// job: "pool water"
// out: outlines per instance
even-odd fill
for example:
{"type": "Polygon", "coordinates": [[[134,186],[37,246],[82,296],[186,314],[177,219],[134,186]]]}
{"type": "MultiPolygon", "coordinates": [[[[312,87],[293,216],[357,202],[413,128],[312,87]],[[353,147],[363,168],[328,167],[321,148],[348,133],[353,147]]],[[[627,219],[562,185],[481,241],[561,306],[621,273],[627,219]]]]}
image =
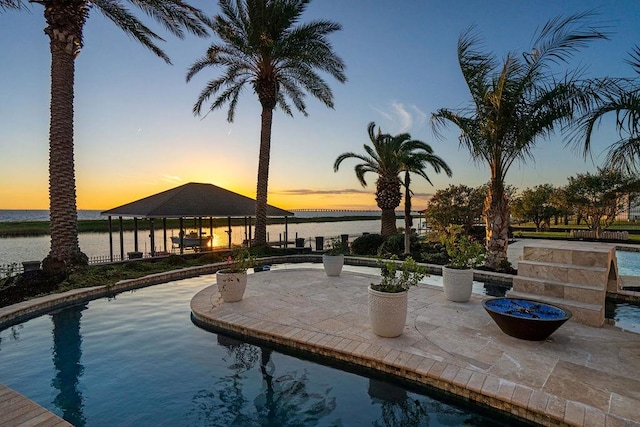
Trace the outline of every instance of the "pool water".
{"type": "Polygon", "coordinates": [[[628,276],[640,276],[640,252],[628,251],[617,250],[616,253],[618,272],[619,275],[628,276]]]}
{"type": "Polygon", "coordinates": [[[341,370],[202,330],[191,323],[189,303],[193,295],[214,281],[214,276],[203,276],[151,287],[63,309],[4,330],[0,332],[0,382],[28,397],[77,426],[393,426],[514,425],[514,420],[509,421],[459,406],[449,399],[430,397],[405,386],[341,370]]]}

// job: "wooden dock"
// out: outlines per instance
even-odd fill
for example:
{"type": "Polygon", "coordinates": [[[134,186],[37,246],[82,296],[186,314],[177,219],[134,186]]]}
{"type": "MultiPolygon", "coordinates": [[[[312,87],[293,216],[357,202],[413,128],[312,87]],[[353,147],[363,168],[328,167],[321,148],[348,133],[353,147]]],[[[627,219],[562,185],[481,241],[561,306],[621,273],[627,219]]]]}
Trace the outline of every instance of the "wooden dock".
{"type": "Polygon", "coordinates": [[[20,394],[5,386],[0,384],[0,425],[4,427],[30,426],[47,427],[61,427],[72,426],[71,424],[20,394]]]}

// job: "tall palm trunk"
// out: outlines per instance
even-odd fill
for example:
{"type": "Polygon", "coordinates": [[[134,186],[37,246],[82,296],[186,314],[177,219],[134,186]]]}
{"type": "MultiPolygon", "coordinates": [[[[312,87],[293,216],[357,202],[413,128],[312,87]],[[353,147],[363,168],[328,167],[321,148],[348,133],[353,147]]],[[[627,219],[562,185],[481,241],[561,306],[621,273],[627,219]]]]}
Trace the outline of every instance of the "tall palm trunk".
{"type": "Polygon", "coordinates": [[[507,258],[509,215],[509,209],[508,200],[505,193],[503,182],[492,176],[489,186],[487,197],[485,201],[486,241],[487,254],[485,260],[485,265],[492,268],[497,269],[501,261],[507,258]]]}
{"type": "Polygon", "coordinates": [[[273,108],[263,106],[261,118],[261,130],[259,156],[256,197],[256,215],[255,240],[257,245],[265,245],[267,241],[266,231],[267,211],[268,180],[269,174],[271,132],[272,124],[273,108]]]}
{"type": "Polygon", "coordinates": [[[49,26],[44,30],[50,38],[51,64],[51,80],[49,178],[51,249],[43,264],[44,269],[50,271],[62,270],[69,266],[87,263],[87,258],[80,250],[78,240],[75,175],[74,168],[73,125],[73,113],[75,58],[79,53],[82,42],[82,30],[87,14],[86,2],[77,0],[70,3],[64,2],[55,2],[45,8],[45,17],[49,26]]]}
{"type": "Polygon", "coordinates": [[[410,240],[411,230],[413,223],[411,215],[411,205],[410,182],[410,176],[409,172],[405,172],[405,177],[404,181],[405,193],[404,216],[405,227],[404,242],[404,254],[408,256],[411,252],[410,247],[410,240]]]}

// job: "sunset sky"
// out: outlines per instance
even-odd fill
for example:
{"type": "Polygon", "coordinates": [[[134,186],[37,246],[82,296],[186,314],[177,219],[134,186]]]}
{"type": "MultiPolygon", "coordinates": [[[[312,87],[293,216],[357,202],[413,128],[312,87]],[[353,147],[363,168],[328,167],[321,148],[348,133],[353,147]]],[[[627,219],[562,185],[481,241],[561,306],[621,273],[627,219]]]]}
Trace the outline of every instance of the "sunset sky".
{"type": "MultiPolygon", "coordinates": [[[[338,174],[331,169],[336,156],[347,151],[363,152],[362,145],[368,143],[367,124],[373,121],[389,134],[409,132],[413,137],[429,143],[454,171],[452,179],[427,170],[434,187],[420,178],[413,179],[414,207],[420,210],[433,192],[451,184],[482,185],[490,176],[485,166],[470,163],[469,154],[458,146],[458,132],[453,126],[441,141],[432,134],[429,118],[436,109],[467,107],[470,97],[457,63],[456,48],[459,35],[473,24],[485,41],[485,49],[503,58],[508,51],[523,52],[529,50],[535,30],[550,18],[591,10],[597,12],[596,22],[609,27],[611,41],[598,41],[579,53],[571,65],[585,67],[587,76],[634,76],[632,69],[624,62],[635,44],[640,44],[640,2],[636,0],[595,1],[591,0],[398,0],[314,0],[302,20],[329,19],[340,23],[344,29],[331,37],[334,49],[346,63],[347,84],[326,77],[335,94],[335,110],[326,109],[318,100],[307,98],[309,118],[295,112],[293,119],[277,109],[274,113],[268,203],[286,209],[309,208],[361,209],[374,208],[375,175],[367,176],[368,188],[361,188],[354,174],[355,159],[344,161],[338,174]]],[[[234,123],[226,122],[226,107],[201,118],[192,116],[192,107],[205,83],[216,76],[214,69],[201,71],[189,84],[185,83],[186,68],[204,54],[212,39],[174,39],[151,21],[149,25],[168,40],[160,45],[174,62],[171,67],[126,35],[94,9],[85,26],[85,46],[76,62],[75,107],[75,159],[78,208],[105,210],[189,182],[211,183],[251,197],[255,197],[261,105],[249,87],[239,101],[234,123]]],[[[48,209],[48,148],[50,57],[41,5],[30,4],[30,12],[0,11],[0,209],[48,209]]],[[[534,162],[512,166],[507,181],[520,189],[546,183],[565,185],[569,176],[593,170],[604,161],[603,148],[615,141],[612,118],[607,119],[595,135],[594,156],[585,162],[578,154],[564,147],[562,136],[538,142],[534,162]]],[[[213,15],[218,13],[217,1],[201,0],[190,3],[213,15]]]]}

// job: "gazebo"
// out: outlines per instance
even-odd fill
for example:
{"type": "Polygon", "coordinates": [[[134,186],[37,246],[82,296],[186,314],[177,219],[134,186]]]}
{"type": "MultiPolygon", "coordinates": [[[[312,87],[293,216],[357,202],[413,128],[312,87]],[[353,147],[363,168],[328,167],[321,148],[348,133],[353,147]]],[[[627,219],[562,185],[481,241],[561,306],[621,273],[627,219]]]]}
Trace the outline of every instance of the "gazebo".
{"type": "MultiPolygon", "coordinates": [[[[167,218],[180,219],[180,253],[183,253],[184,247],[183,233],[184,227],[184,219],[192,218],[199,223],[199,236],[202,240],[202,218],[209,218],[211,232],[213,236],[213,218],[227,218],[228,228],[228,244],[231,248],[231,217],[250,219],[255,215],[255,200],[239,194],[211,184],[199,183],[189,183],[156,194],[100,213],[109,218],[109,238],[111,259],[113,262],[113,240],[112,217],[119,217],[120,257],[124,260],[123,225],[123,217],[134,218],[134,253],[139,254],[138,247],[137,219],[148,219],[150,223],[151,255],[155,257],[155,220],[162,220],[164,234],[164,252],[167,252],[167,231],[166,222],[167,218]]],[[[267,215],[271,217],[285,217],[285,243],[287,234],[287,217],[295,215],[293,213],[267,204],[267,215]]],[[[251,226],[249,222],[249,243],[251,240],[251,226]]]]}

